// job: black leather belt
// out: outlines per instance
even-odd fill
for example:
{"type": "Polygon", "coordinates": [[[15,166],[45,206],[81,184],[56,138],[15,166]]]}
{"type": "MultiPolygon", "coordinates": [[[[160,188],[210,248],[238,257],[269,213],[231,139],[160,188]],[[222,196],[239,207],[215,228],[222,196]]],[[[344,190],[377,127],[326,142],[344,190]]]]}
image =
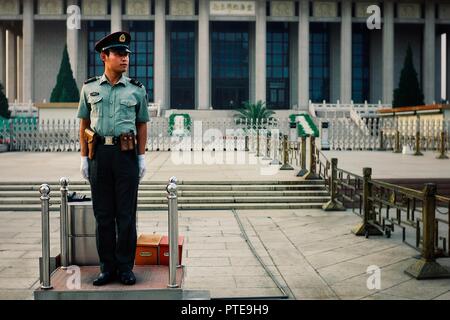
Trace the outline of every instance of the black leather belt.
{"type": "Polygon", "coordinates": [[[105,145],[116,145],[120,142],[120,138],[119,137],[111,136],[98,136],[98,138],[97,138],[99,143],[105,145]]]}

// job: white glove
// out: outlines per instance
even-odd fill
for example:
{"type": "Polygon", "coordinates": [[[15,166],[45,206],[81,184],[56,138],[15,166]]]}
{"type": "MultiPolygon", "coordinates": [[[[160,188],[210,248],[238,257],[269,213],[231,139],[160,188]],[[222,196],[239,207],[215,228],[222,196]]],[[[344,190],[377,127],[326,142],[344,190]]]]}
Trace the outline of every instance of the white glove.
{"type": "Polygon", "coordinates": [[[139,173],[139,180],[141,181],[144,176],[146,172],[145,154],[141,154],[143,155],[138,155],[139,173]]]}
{"type": "Polygon", "coordinates": [[[89,181],[89,170],[88,157],[86,156],[82,156],[81,158],[80,171],[84,179],[85,179],[89,181]]]}

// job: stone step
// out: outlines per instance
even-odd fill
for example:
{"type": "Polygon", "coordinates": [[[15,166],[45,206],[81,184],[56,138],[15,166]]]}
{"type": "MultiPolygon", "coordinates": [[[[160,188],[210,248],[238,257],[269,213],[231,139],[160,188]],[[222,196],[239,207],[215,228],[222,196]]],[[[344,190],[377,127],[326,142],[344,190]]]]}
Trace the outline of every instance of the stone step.
{"type": "MultiPolygon", "coordinates": [[[[220,210],[243,209],[321,209],[323,204],[324,203],[269,203],[265,204],[255,203],[212,203],[210,204],[206,203],[195,203],[191,204],[179,204],[178,210],[220,210]]],[[[42,207],[35,205],[24,205],[20,206],[8,205],[0,205],[0,212],[9,211],[34,212],[39,213],[42,207]]],[[[161,211],[159,210],[167,211],[167,204],[163,205],[159,204],[138,205],[138,212],[153,211],[161,211]]],[[[49,210],[55,214],[59,214],[59,206],[50,206],[49,210]]]]}
{"type": "MultiPolygon", "coordinates": [[[[235,190],[260,191],[269,191],[292,190],[314,190],[326,187],[325,186],[324,182],[320,181],[321,183],[299,185],[179,185],[178,190],[201,191],[231,191],[235,190]]],[[[39,185],[2,185],[0,188],[0,192],[13,191],[34,191],[39,194],[39,185]]],[[[165,191],[166,185],[143,185],[138,188],[142,191],[165,191]]],[[[73,186],[68,189],[71,191],[86,191],[90,190],[90,185],[80,185],[78,186],[73,186]]],[[[51,192],[55,192],[59,193],[60,186],[52,185],[50,187],[51,192]]]]}
{"type": "MultiPolygon", "coordinates": [[[[328,191],[317,188],[317,190],[292,190],[260,191],[256,190],[250,191],[245,190],[239,191],[234,190],[232,191],[206,191],[202,190],[198,191],[188,191],[182,190],[178,191],[178,197],[202,197],[209,196],[213,197],[220,196],[258,196],[262,197],[277,196],[324,196],[328,195],[328,191]]],[[[5,191],[0,193],[0,199],[19,198],[39,198],[40,196],[39,192],[33,191],[5,191]]],[[[139,198],[165,197],[167,193],[166,191],[153,191],[139,191],[139,198]]],[[[90,190],[84,190],[79,192],[76,190],[70,190],[82,194],[87,195],[89,198],[91,194],[90,190]]],[[[51,193],[51,199],[59,197],[59,191],[57,195],[51,193]]]]}
{"type": "MultiPolygon", "coordinates": [[[[280,203],[284,202],[289,203],[300,203],[321,202],[325,202],[329,200],[329,196],[314,196],[300,197],[296,196],[268,197],[246,197],[239,196],[235,197],[178,197],[178,204],[187,203],[280,203]]],[[[0,205],[30,205],[34,204],[37,205],[41,203],[40,198],[9,198],[9,199],[0,199],[0,205]]],[[[155,197],[151,198],[138,198],[138,205],[143,204],[167,204],[167,197],[155,197]]],[[[50,198],[50,204],[57,205],[61,204],[60,198],[50,198]]]]}

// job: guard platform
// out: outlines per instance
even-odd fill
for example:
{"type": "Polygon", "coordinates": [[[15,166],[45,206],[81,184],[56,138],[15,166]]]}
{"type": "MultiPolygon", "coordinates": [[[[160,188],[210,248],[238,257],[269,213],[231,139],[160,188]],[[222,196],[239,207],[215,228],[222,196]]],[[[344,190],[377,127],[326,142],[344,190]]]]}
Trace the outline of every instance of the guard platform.
{"type": "Polygon", "coordinates": [[[77,198],[75,202],[69,203],[68,192],[68,179],[61,177],[60,238],[61,253],[54,257],[50,257],[49,216],[49,186],[44,184],[40,187],[42,206],[42,256],[39,261],[41,287],[34,291],[34,299],[39,300],[152,300],[210,299],[209,291],[203,290],[183,290],[184,267],[179,260],[177,194],[176,178],[172,177],[167,187],[168,196],[169,248],[169,265],[155,264],[135,265],[133,271],[136,277],[136,284],[129,286],[121,284],[118,280],[103,286],[93,286],[93,281],[98,275],[100,271],[95,239],[95,220],[91,201],[82,202],[77,198]]]}
{"type": "Polygon", "coordinates": [[[34,300],[108,300],[112,299],[117,300],[171,300],[194,299],[210,299],[209,291],[195,290],[186,290],[182,289],[184,273],[184,267],[177,268],[177,282],[178,288],[167,288],[167,284],[169,279],[169,266],[163,266],[155,265],[153,266],[135,266],[133,270],[137,280],[135,285],[131,286],[126,286],[117,281],[104,286],[93,286],[92,283],[99,272],[99,268],[95,266],[83,266],[79,267],[80,280],[78,284],[75,279],[76,274],[75,269],[65,269],[59,268],[54,271],[51,276],[51,284],[53,288],[49,290],[45,290],[40,288],[34,291],[34,300]]]}

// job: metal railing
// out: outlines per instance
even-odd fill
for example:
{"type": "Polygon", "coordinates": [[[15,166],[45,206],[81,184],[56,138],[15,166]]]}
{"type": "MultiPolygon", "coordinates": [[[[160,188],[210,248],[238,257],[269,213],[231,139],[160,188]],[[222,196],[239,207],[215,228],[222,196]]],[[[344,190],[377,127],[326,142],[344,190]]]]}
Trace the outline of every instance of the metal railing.
{"type": "Polygon", "coordinates": [[[449,271],[437,264],[436,259],[440,257],[450,257],[450,227],[449,220],[450,198],[436,195],[436,184],[426,184],[421,191],[395,185],[377,180],[372,180],[372,168],[364,168],[362,176],[337,168],[337,159],[328,160],[321,152],[317,152],[317,165],[319,166],[318,175],[326,181],[327,188],[330,192],[331,199],[322,209],[327,210],[342,210],[347,207],[362,218],[362,222],[351,231],[357,235],[371,236],[385,234],[388,238],[397,227],[402,231],[402,241],[413,248],[421,252],[422,260],[405,271],[418,279],[450,276],[449,271]],[[432,268],[428,264],[433,264],[432,268]]]}
{"type": "Polygon", "coordinates": [[[403,147],[418,155],[423,151],[436,151],[441,155],[446,153],[450,147],[450,138],[449,133],[450,121],[438,120],[427,120],[423,119],[419,121],[417,119],[399,120],[391,118],[363,118],[361,123],[357,124],[350,118],[341,118],[337,119],[319,119],[323,122],[328,122],[329,128],[329,136],[328,143],[331,150],[387,150],[397,152],[402,152],[403,147]]]}
{"type": "MultiPolygon", "coordinates": [[[[170,136],[168,132],[168,118],[151,118],[148,126],[147,151],[216,151],[220,150],[227,151],[245,151],[245,140],[247,136],[250,144],[256,142],[256,135],[264,130],[278,129],[282,132],[286,132],[289,125],[289,119],[265,119],[261,121],[236,121],[232,118],[212,119],[193,122],[190,136],[184,137],[170,136]]],[[[80,147],[79,136],[79,120],[48,120],[31,123],[27,120],[18,119],[0,123],[0,143],[7,143],[11,151],[51,152],[60,151],[66,152],[79,151],[80,147]]],[[[260,140],[261,151],[267,149],[267,138],[265,142],[260,140]]]]}

